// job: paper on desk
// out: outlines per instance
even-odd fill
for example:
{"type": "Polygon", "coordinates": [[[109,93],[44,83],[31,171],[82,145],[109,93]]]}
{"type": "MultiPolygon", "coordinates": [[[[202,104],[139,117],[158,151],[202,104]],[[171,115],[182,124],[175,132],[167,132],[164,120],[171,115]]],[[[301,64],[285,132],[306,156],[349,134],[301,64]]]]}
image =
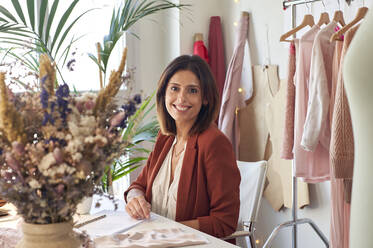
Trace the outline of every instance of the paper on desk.
{"type": "Polygon", "coordinates": [[[200,234],[185,230],[181,228],[165,228],[163,229],[158,229],[139,231],[132,231],[124,233],[107,236],[98,237],[94,239],[94,242],[97,247],[104,248],[153,248],[176,247],[181,247],[186,246],[199,245],[209,243],[208,239],[200,234]]]}
{"type": "Polygon", "coordinates": [[[91,237],[97,237],[115,234],[124,232],[135,226],[145,220],[137,220],[132,218],[124,211],[117,211],[105,210],[97,213],[91,216],[93,218],[104,214],[107,216],[104,218],[96,221],[83,226],[78,229],[82,231],[86,231],[91,237]]]}

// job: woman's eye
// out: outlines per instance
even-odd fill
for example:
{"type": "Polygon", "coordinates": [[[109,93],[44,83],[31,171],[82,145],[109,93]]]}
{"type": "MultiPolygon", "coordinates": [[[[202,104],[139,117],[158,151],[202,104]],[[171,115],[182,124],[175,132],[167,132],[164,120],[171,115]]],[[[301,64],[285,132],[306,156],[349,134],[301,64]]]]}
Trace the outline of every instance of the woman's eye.
{"type": "Polygon", "coordinates": [[[173,85],[170,89],[172,90],[170,91],[177,91],[178,88],[174,86],[173,85]]]}
{"type": "Polygon", "coordinates": [[[189,92],[190,90],[190,93],[194,94],[198,93],[198,89],[194,88],[190,88],[189,92]]]}

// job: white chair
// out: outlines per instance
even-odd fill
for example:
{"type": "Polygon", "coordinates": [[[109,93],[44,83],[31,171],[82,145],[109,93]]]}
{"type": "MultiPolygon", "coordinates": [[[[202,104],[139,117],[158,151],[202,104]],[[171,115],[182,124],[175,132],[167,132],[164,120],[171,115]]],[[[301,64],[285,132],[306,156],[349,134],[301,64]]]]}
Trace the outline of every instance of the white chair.
{"type": "Polygon", "coordinates": [[[240,190],[240,208],[238,224],[237,231],[231,235],[222,239],[226,240],[229,239],[237,238],[237,244],[241,247],[247,247],[247,244],[251,244],[251,248],[256,248],[255,237],[255,226],[261,202],[266,177],[267,167],[267,161],[249,162],[237,161],[238,168],[239,168],[241,177],[240,190]]]}

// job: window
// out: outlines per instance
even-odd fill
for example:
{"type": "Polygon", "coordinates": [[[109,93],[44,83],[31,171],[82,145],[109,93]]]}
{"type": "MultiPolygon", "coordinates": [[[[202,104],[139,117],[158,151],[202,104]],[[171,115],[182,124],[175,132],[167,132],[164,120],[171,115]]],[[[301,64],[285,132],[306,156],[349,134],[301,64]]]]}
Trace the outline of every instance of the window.
{"type": "MultiPolygon", "coordinates": [[[[79,20],[74,28],[75,33],[79,35],[84,35],[75,43],[73,51],[70,52],[69,60],[70,62],[75,60],[74,70],[70,72],[66,65],[62,70],[62,74],[64,75],[64,79],[70,86],[74,86],[79,91],[100,90],[99,77],[99,71],[97,66],[88,56],[88,52],[97,56],[97,50],[96,43],[98,42],[102,43],[105,35],[109,32],[110,24],[113,8],[120,1],[116,0],[108,0],[104,1],[96,0],[86,0],[79,3],[75,12],[76,17],[88,9],[95,9],[88,13],[79,20]]],[[[113,52],[109,62],[107,77],[109,76],[111,70],[110,64],[112,64],[116,67],[120,60],[122,50],[125,45],[125,37],[123,36],[121,41],[113,52]]],[[[70,3],[67,1],[61,1],[60,3],[64,9],[68,7],[70,3]]]]}

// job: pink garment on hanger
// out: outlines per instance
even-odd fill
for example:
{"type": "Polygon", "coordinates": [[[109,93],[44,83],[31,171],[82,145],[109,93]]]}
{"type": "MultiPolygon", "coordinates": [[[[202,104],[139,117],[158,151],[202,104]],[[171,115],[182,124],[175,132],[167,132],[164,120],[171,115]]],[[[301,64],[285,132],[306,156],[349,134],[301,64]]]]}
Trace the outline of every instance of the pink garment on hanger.
{"type": "MultiPolygon", "coordinates": [[[[241,86],[241,80],[245,46],[247,39],[249,18],[242,14],[238,30],[238,39],[228,68],[222,96],[222,100],[219,117],[218,127],[229,139],[231,141],[237,158],[239,157],[239,127],[237,115],[237,109],[246,106],[244,97],[242,93],[238,91],[241,86]]],[[[252,92],[252,89],[249,89],[242,87],[244,92],[252,92]]]]}
{"type": "MultiPolygon", "coordinates": [[[[320,142],[325,149],[329,150],[330,142],[330,125],[329,114],[330,94],[332,86],[332,65],[335,43],[329,41],[337,25],[336,21],[331,21],[326,27],[319,31],[314,40],[310,70],[310,78],[308,84],[308,93],[309,93],[306,119],[305,121],[301,145],[306,150],[313,151],[320,142]]],[[[329,175],[329,165],[325,168],[325,173],[329,175]]]]}
{"type": "Polygon", "coordinates": [[[193,54],[196,55],[200,56],[202,58],[208,63],[209,63],[208,53],[203,41],[201,40],[194,42],[193,50],[193,54]]]}
{"type": "Polygon", "coordinates": [[[355,34],[359,26],[356,26],[347,31],[344,37],[344,42],[337,41],[336,47],[335,60],[340,57],[338,68],[333,71],[333,77],[338,78],[332,82],[335,83],[335,99],[332,108],[333,112],[332,116],[331,135],[330,154],[331,162],[331,193],[332,199],[330,238],[330,248],[349,248],[350,211],[351,193],[352,184],[354,153],[354,142],[351,119],[349,107],[344,87],[342,68],[344,57],[355,34]]]}
{"type": "Polygon", "coordinates": [[[221,102],[221,100],[224,87],[226,73],[225,58],[223,38],[222,34],[221,21],[219,16],[213,16],[210,18],[209,33],[208,39],[209,61],[210,68],[215,78],[221,102]]]}
{"type": "Polygon", "coordinates": [[[294,166],[295,176],[302,178],[305,182],[314,183],[324,181],[329,179],[329,168],[327,174],[323,169],[329,167],[329,150],[324,148],[321,144],[318,144],[314,152],[306,151],[302,148],[300,143],[303,133],[304,124],[307,112],[308,96],[308,82],[310,70],[312,48],[314,39],[320,28],[315,24],[311,29],[302,36],[299,42],[299,58],[297,62],[295,83],[296,89],[295,112],[295,124],[294,155],[294,166]]]}
{"type": "MultiPolygon", "coordinates": [[[[351,116],[347,97],[345,93],[343,75],[342,70],[340,70],[336,87],[335,100],[333,112],[333,117],[331,129],[332,135],[330,149],[332,174],[337,178],[352,179],[353,173],[354,151],[354,140],[352,126],[351,116]]],[[[340,64],[343,64],[345,55],[356,31],[358,30],[358,26],[352,28],[345,34],[342,51],[341,60],[340,64]]]]}
{"type": "Polygon", "coordinates": [[[299,50],[299,40],[295,39],[290,45],[289,53],[288,66],[288,72],[286,90],[286,98],[285,117],[285,121],[283,135],[282,145],[280,157],[284,159],[292,160],[294,156],[293,157],[294,134],[294,125],[295,103],[295,90],[294,79],[296,68],[296,62],[297,56],[296,54],[299,50]]]}
{"type": "Polygon", "coordinates": [[[343,179],[331,178],[331,213],[330,236],[330,248],[349,248],[349,238],[350,216],[350,211],[351,205],[346,202],[345,193],[345,185],[343,179]]]}

